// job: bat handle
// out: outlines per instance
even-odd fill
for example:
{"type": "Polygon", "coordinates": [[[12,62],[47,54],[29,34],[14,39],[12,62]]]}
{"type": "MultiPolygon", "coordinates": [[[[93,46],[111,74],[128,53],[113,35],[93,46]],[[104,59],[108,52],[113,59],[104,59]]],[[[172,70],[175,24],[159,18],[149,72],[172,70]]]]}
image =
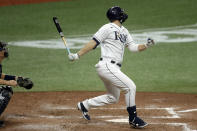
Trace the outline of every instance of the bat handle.
{"type": "Polygon", "coordinates": [[[69,48],[67,46],[66,41],[64,37],[61,37],[63,41],[65,46],[68,53],[69,55],[71,53],[69,48]]]}
{"type": "Polygon", "coordinates": [[[66,47],[68,54],[70,54],[71,53],[69,48],[66,47]]]}

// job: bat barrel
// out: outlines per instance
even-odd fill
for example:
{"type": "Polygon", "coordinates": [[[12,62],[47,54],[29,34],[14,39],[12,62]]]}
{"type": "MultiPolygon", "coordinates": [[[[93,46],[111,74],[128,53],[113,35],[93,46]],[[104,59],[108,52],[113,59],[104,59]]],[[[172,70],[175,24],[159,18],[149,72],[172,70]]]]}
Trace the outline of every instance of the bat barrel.
{"type": "Polygon", "coordinates": [[[58,31],[62,38],[64,36],[63,33],[63,32],[58,21],[57,17],[53,17],[53,20],[58,31]]]}
{"type": "Polygon", "coordinates": [[[68,53],[69,55],[70,53],[70,51],[68,47],[67,48],[66,40],[65,40],[63,32],[58,21],[57,17],[53,17],[53,20],[56,27],[63,41],[65,46],[68,53]]]}

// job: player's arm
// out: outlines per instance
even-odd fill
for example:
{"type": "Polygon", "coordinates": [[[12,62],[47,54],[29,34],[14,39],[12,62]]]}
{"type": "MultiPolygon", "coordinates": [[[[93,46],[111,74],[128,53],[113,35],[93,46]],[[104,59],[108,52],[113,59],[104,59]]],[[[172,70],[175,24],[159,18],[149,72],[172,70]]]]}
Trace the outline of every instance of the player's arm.
{"type": "Polygon", "coordinates": [[[75,54],[71,53],[68,55],[69,59],[69,60],[73,61],[79,59],[79,58],[93,49],[97,46],[97,42],[94,40],[89,41],[83,48],[82,48],[76,53],[75,54]]]}
{"type": "Polygon", "coordinates": [[[92,40],[88,42],[82,49],[77,52],[78,56],[80,57],[87,53],[93,49],[94,49],[97,44],[95,40],[92,40]]]}
{"type": "Polygon", "coordinates": [[[74,54],[70,53],[69,56],[68,54],[69,60],[73,61],[79,59],[79,58],[93,49],[94,49],[101,43],[103,43],[101,42],[105,40],[108,35],[109,31],[107,31],[111,28],[109,27],[111,26],[106,25],[102,26],[93,36],[93,39],[88,42],[85,46],[76,53],[74,54]]]}
{"type": "Polygon", "coordinates": [[[1,78],[0,80],[0,84],[5,85],[13,86],[17,86],[17,80],[16,82],[17,76],[8,75],[4,74],[0,74],[1,78]]]}
{"type": "Polygon", "coordinates": [[[2,73],[1,75],[0,73],[1,79],[6,80],[17,80],[17,76],[9,75],[2,73]]]}
{"type": "Polygon", "coordinates": [[[143,51],[148,48],[154,45],[155,45],[155,43],[153,39],[149,38],[148,37],[147,43],[143,44],[130,44],[127,46],[131,52],[134,52],[143,51]]]}
{"type": "Polygon", "coordinates": [[[11,80],[7,81],[7,80],[0,79],[0,84],[3,85],[13,86],[17,86],[17,82],[15,80],[11,80]]]}
{"type": "Polygon", "coordinates": [[[4,74],[0,74],[0,84],[4,85],[13,86],[18,86],[22,87],[26,89],[31,89],[33,86],[34,85],[32,80],[29,78],[18,76],[8,75],[4,74]]]}

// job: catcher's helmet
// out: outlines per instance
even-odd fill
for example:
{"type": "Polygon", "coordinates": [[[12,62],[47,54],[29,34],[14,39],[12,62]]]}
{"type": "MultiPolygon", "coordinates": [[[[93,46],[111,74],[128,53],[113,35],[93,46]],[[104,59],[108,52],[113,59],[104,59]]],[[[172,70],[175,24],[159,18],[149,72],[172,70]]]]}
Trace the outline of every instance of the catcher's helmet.
{"type": "Polygon", "coordinates": [[[119,6],[116,6],[109,8],[106,14],[108,19],[112,22],[115,20],[119,20],[121,24],[128,18],[128,15],[124,12],[123,8],[122,10],[119,6]]]}
{"type": "Polygon", "coordinates": [[[0,51],[4,51],[4,57],[8,57],[9,56],[8,49],[6,46],[7,46],[7,43],[6,43],[2,41],[0,41],[0,51]]]}

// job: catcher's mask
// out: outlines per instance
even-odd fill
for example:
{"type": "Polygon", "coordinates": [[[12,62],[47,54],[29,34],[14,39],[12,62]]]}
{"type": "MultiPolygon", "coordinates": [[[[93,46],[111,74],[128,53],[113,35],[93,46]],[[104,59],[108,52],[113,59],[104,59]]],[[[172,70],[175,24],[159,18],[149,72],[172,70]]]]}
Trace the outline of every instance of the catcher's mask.
{"type": "Polygon", "coordinates": [[[6,46],[9,45],[7,43],[0,41],[0,51],[4,51],[4,57],[8,58],[7,57],[9,56],[8,49],[6,46]]]}
{"type": "Polygon", "coordinates": [[[116,20],[119,20],[121,24],[128,18],[128,15],[124,12],[123,8],[122,10],[119,6],[116,6],[109,8],[106,14],[108,19],[112,22],[116,20]]]}

